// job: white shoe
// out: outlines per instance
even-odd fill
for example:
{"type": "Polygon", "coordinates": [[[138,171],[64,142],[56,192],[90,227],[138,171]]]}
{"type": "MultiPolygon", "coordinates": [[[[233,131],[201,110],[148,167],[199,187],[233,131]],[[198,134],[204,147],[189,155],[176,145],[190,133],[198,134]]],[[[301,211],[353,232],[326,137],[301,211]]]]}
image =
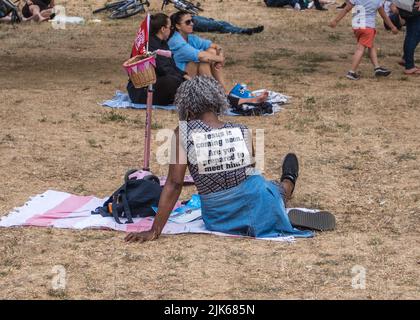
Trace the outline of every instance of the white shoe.
{"type": "Polygon", "coordinates": [[[312,9],[314,7],[314,3],[312,0],[308,5],[308,9],[312,9]]]}
{"type": "Polygon", "coordinates": [[[301,9],[301,7],[299,3],[296,3],[294,7],[295,10],[300,11],[301,9]]]}

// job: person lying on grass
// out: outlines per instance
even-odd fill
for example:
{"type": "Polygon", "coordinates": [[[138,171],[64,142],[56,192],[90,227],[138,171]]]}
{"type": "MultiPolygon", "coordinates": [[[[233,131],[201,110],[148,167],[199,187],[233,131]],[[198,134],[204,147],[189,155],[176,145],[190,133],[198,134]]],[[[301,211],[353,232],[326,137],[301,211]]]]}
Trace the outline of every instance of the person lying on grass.
{"type": "Polygon", "coordinates": [[[22,9],[22,14],[24,18],[24,21],[31,21],[40,22],[47,21],[53,18],[54,14],[53,9],[55,5],[55,0],[26,0],[26,2],[22,9]]]}
{"type": "MultiPolygon", "coordinates": [[[[314,235],[310,230],[300,230],[293,227],[285,208],[286,200],[291,198],[299,175],[299,168],[297,156],[292,153],[287,154],[283,161],[282,170],[278,181],[268,181],[254,168],[252,138],[247,127],[243,125],[221,121],[219,116],[229,104],[223,89],[214,78],[206,76],[198,76],[181,84],[175,98],[175,104],[178,108],[180,124],[175,130],[172,142],[171,159],[167,181],[163,189],[154,221],[150,230],[126,235],[127,242],[155,240],[159,237],[181,193],[187,167],[200,194],[202,217],[207,230],[253,237],[275,237],[289,235],[300,237],[309,237],[314,235]]],[[[335,225],[334,217],[328,212],[311,213],[299,212],[300,217],[308,218],[299,226],[322,230],[333,229],[335,225]]],[[[299,217],[295,217],[297,222],[299,217]]]]}

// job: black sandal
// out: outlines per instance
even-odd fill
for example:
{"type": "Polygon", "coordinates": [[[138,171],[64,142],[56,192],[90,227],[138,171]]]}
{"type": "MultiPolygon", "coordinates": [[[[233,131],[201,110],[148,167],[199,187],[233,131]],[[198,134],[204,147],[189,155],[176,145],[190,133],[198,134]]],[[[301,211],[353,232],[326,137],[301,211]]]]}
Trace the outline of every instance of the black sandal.
{"type": "Polygon", "coordinates": [[[291,209],[288,213],[289,219],[292,225],[292,226],[305,229],[309,229],[319,231],[330,231],[335,229],[336,225],[336,220],[333,214],[326,211],[310,212],[297,209],[291,209]]]}

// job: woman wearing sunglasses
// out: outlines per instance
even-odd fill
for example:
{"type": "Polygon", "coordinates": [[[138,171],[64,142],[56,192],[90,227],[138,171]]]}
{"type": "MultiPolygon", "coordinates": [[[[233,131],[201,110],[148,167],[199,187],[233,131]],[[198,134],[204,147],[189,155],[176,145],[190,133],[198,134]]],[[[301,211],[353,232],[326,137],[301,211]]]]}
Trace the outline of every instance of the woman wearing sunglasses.
{"type": "MultiPolygon", "coordinates": [[[[155,70],[157,79],[154,85],[153,102],[157,105],[170,105],[173,103],[176,91],[183,81],[191,79],[188,75],[177,67],[172,57],[165,57],[157,54],[156,61],[156,66],[155,70]]],[[[168,16],[162,13],[158,13],[150,17],[150,26],[149,51],[163,50],[170,50],[167,43],[171,30],[171,22],[168,16]]],[[[135,88],[130,79],[127,86],[128,93],[132,102],[145,104],[147,101],[147,87],[139,88],[135,88]]]]}
{"type": "Polygon", "coordinates": [[[227,92],[223,74],[223,68],[225,59],[222,48],[209,40],[205,39],[193,34],[193,20],[190,13],[183,11],[179,11],[171,15],[172,29],[172,33],[168,43],[176,63],[177,67],[186,72],[191,77],[198,75],[205,75],[214,77],[227,92]]]}

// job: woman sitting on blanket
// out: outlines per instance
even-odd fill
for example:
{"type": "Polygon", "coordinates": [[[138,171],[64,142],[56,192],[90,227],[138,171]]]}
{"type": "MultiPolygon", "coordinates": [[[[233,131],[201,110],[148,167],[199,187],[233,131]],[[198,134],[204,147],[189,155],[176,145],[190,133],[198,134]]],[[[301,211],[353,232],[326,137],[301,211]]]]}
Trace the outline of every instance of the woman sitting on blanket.
{"type": "MultiPolygon", "coordinates": [[[[167,180],[162,192],[156,216],[150,230],[127,235],[125,241],[146,241],[158,239],[176,202],[180,196],[187,167],[192,175],[200,196],[203,222],[208,230],[231,234],[258,237],[277,237],[281,235],[291,235],[303,237],[313,236],[312,232],[294,229],[285,210],[285,201],[291,197],[298,177],[298,160],[294,154],[288,154],[284,159],[280,181],[269,181],[257,172],[251,159],[253,153],[252,138],[246,126],[222,121],[218,117],[228,105],[224,91],[214,78],[206,76],[198,76],[181,84],[174,100],[179,112],[180,126],[176,128],[172,143],[172,157],[167,180]]],[[[324,212],[317,214],[311,213],[313,228],[328,229],[333,228],[333,218],[330,213],[324,212]],[[322,225],[326,220],[329,225],[322,225]]]]}
{"type": "Polygon", "coordinates": [[[208,40],[193,34],[193,19],[190,13],[183,11],[179,11],[171,15],[172,29],[172,34],[168,42],[170,49],[174,55],[174,59],[178,67],[186,72],[192,77],[198,75],[206,75],[214,77],[228,93],[225,83],[223,73],[223,68],[225,61],[224,53],[220,46],[208,40]]]}
{"type": "MultiPolygon", "coordinates": [[[[179,69],[176,65],[172,57],[165,57],[157,54],[156,61],[156,66],[155,70],[156,74],[156,83],[154,84],[153,103],[157,105],[169,105],[173,103],[176,91],[183,81],[190,79],[186,72],[179,69]]],[[[150,17],[150,28],[149,51],[154,51],[159,49],[164,50],[169,50],[167,41],[171,31],[171,22],[168,16],[162,13],[159,13],[150,17]]],[[[141,88],[135,88],[131,81],[128,81],[127,90],[131,100],[135,103],[146,103],[147,97],[147,87],[141,88]]]]}
{"type": "MultiPolygon", "coordinates": [[[[169,105],[173,103],[176,91],[183,81],[191,79],[187,72],[183,71],[177,67],[173,58],[157,55],[156,60],[156,66],[155,70],[157,79],[154,85],[153,99],[153,103],[157,105],[169,105]]],[[[150,28],[149,51],[154,51],[159,49],[164,50],[170,50],[167,41],[171,31],[171,21],[168,16],[162,13],[159,13],[150,17],[150,28]]],[[[147,101],[147,87],[141,88],[135,88],[132,82],[129,80],[127,87],[128,94],[132,102],[145,104],[147,101]]],[[[268,92],[257,97],[248,99],[240,99],[233,97],[229,97],[230,105],[237,105],[243,103],[259,103],[267,100],[268,92]]]]}

